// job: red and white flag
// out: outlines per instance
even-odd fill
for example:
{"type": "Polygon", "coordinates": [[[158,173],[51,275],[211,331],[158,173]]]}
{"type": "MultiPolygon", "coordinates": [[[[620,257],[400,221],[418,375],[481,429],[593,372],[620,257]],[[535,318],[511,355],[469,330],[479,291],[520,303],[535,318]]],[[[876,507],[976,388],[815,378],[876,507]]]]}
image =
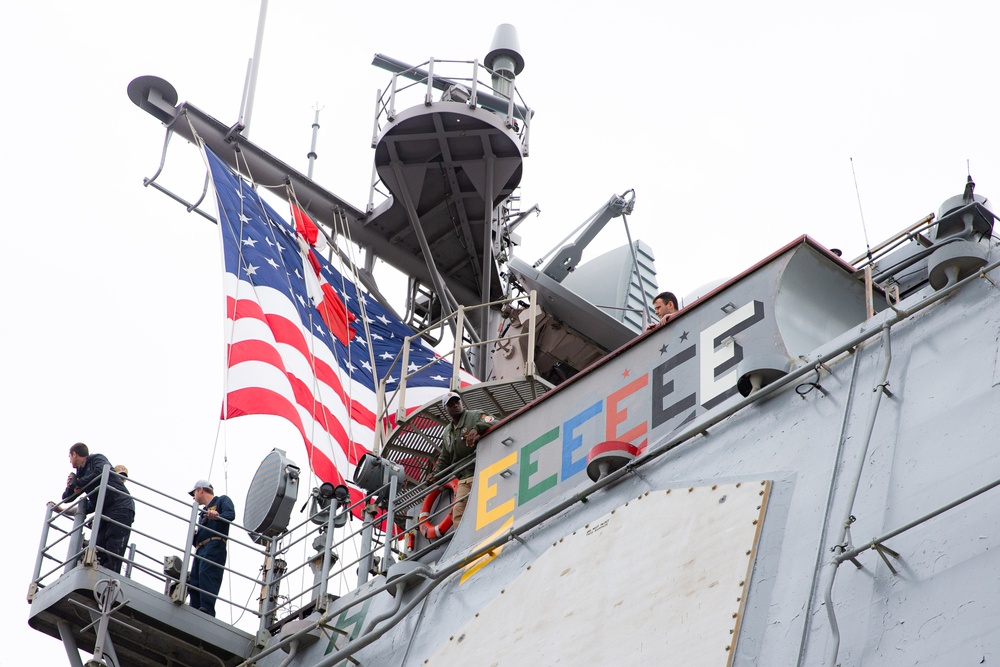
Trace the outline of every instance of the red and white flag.
{"type": "MultiPolygon", "coordinates": [[[[291,422],[302,436],[312,469],[321,480],[337,484],[351,481],[357,461],[374,446],[376,419],[376,384],[385,377],[389,394],[396,389],[400,376],[400,351],[405,338],[414,332],[332,266],[314,249],[317,228],[303,211],[293,207],[294,227],[281,218],[246,181],[234,174],[216,155],[206,149],[219,206],[219,223],[225,259],[225,290],[227,297],[228,371],[224,419],[250,414],[276,415],[291,422]]],[[[446,393],[453,368],[420,340],[411,342],[408,371],[412,372],[438,358],[437,363],[406,380],[406,411],[410,411],[446,393]]],[[[476,381],[470,375],[462,373],[462,384],[476,381]]]]}

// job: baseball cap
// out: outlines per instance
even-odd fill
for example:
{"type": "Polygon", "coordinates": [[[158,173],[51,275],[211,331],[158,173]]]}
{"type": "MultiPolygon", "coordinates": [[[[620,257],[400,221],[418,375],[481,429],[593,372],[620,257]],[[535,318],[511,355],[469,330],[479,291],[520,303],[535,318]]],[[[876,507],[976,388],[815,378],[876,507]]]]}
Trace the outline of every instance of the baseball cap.
{"type": "Polygon", "coordinates": [[[128,470],[126,466],[122,465],[118,465],[114,467],[114,472],[124,477],[128,477],[128,470]]]}
{"type": "Polygon", "coordinates": [[[189,495],[193,496],[196,489],[201,488],[205,488],[210,491],[214,491],[212,484],[206,480],[202,479],[197,481],[189,492],[189,495]]]}
{"type": "Polygon", "coordinates": [[[441,400],[441,404],[442,408],[446,407],[449,402],[453,399],[459,399],[462,397],[456,392],[452,391],[443,396],[441,400]]]}

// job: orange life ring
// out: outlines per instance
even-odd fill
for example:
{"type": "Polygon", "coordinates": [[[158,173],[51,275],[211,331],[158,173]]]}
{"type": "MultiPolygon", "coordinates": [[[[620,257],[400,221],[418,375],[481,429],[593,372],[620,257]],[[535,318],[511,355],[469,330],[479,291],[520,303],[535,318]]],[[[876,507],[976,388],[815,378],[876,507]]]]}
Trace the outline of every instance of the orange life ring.
{"type": "Polygon", "coordinates": [[[452,527],[453,523],[452,513],[449,511],[444,518],[436,525],[430,523],[429,519],[434,504],[443,489],[448,487],[452,492],[453,496],[457,496],[458,478],[452,478],[447,483],[440,487],[434,489],[428,493],[423,502],[418,519],[419,527],[422,534],[429,539],[436,539],[441,537],[452,527]]]}

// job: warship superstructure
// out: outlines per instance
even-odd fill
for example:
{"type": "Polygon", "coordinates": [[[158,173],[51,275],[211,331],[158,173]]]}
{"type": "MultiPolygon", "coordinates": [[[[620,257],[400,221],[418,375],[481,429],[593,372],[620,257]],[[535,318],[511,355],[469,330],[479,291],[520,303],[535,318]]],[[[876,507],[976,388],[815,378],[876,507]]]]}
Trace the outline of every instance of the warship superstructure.
{"type": "Polygon", "coordinates": [[[255,183],[286,183],[332,240],[346,235],[369,255],[352,269],[359,282],[388,307],[370,270],[375,256],[409,276],[403,318],[415,332],[405,345],[434,344],[479,382],[452,381],[466,404],[502,418],[477,444],[475,485],[465,520],[438,539],[420,527],[440,524],[450,505],[448,479],[426,484],[447,418],[436,398],[407,413],[383,387],[375,447],[347,474],[356,494],[330,483],[305,490],[296,443],[284,443],[262,462],[232,537],[227,575],[252,594],[219,599],[244,613],[238,624],[208,617],[184,605],[191,550],[183,545],[198,508],[130,479],[135,500],[161,509],[171,524],[142,537],[155,547],[132,549],[122,575],[97,566],[94,548],[84,541],[86,516],[50,507],[29,592],[31,627],[64,641],[71,665],[82,665],[81,649],[102,665],[651,665],[982,664],[998,639],[993,582],[1000,541],[990,509],[1000,472],[991,444],[1000,427],[995,390],[1000,381],[1000,302],[992,207],[969,180],[936,211],[850,262],[804,235],[689,303],[668,321],[648,330],[648,304],[656,292],[652,253],[639,239],[588,264],[580,257],[603,224],[633,212],[634,193],[613,194],[578,231],[534,264],[517,257],[517,226],[532,210],[519,211],[517,189],[529,148],[533,111],[514,86],[524,64],[513,27],[503,25],[483,62],[406,64],[378,54],[374,61],[393,77],[376,104],[372,197],[364,209],[353,206],[242,137],[240,131],[183,102],[163,79],[142,76],[129,86],[130,98],[175,133],[214,152],[255,183]],[[405,92],[420,98],[404,108],[405,92]],[[308,500],[309,514],[292,513],[308,500]]]}

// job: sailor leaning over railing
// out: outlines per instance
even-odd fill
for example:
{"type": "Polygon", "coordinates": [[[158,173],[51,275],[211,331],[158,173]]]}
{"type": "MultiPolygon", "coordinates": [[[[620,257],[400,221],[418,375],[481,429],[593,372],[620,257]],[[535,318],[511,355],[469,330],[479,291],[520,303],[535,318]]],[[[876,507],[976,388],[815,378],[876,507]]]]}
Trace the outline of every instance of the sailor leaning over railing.
{"type": "MultiPolygon", "coordinates": [[[[128,544],[135,515],[135,504],[118,471],[119,466],[108,477],[108,491],[96,522],[96,536],[94,540],[98,564],[117,573],[121,572],[122,560],[128,544]]],[[[90,452],[85,443],[76,443],[69,448],[69,460],[75,471],[68,475],[66,487],[62,495],[62,502],[75,500],[82,494],[86,494],[86,500],[80,504],[88,514],[97,512],[101,479],[105,467],[110,467],[110,463],[104,455],[90,452]]],[[[61,512],[62,506],[55,506],[61,512]]]]}

